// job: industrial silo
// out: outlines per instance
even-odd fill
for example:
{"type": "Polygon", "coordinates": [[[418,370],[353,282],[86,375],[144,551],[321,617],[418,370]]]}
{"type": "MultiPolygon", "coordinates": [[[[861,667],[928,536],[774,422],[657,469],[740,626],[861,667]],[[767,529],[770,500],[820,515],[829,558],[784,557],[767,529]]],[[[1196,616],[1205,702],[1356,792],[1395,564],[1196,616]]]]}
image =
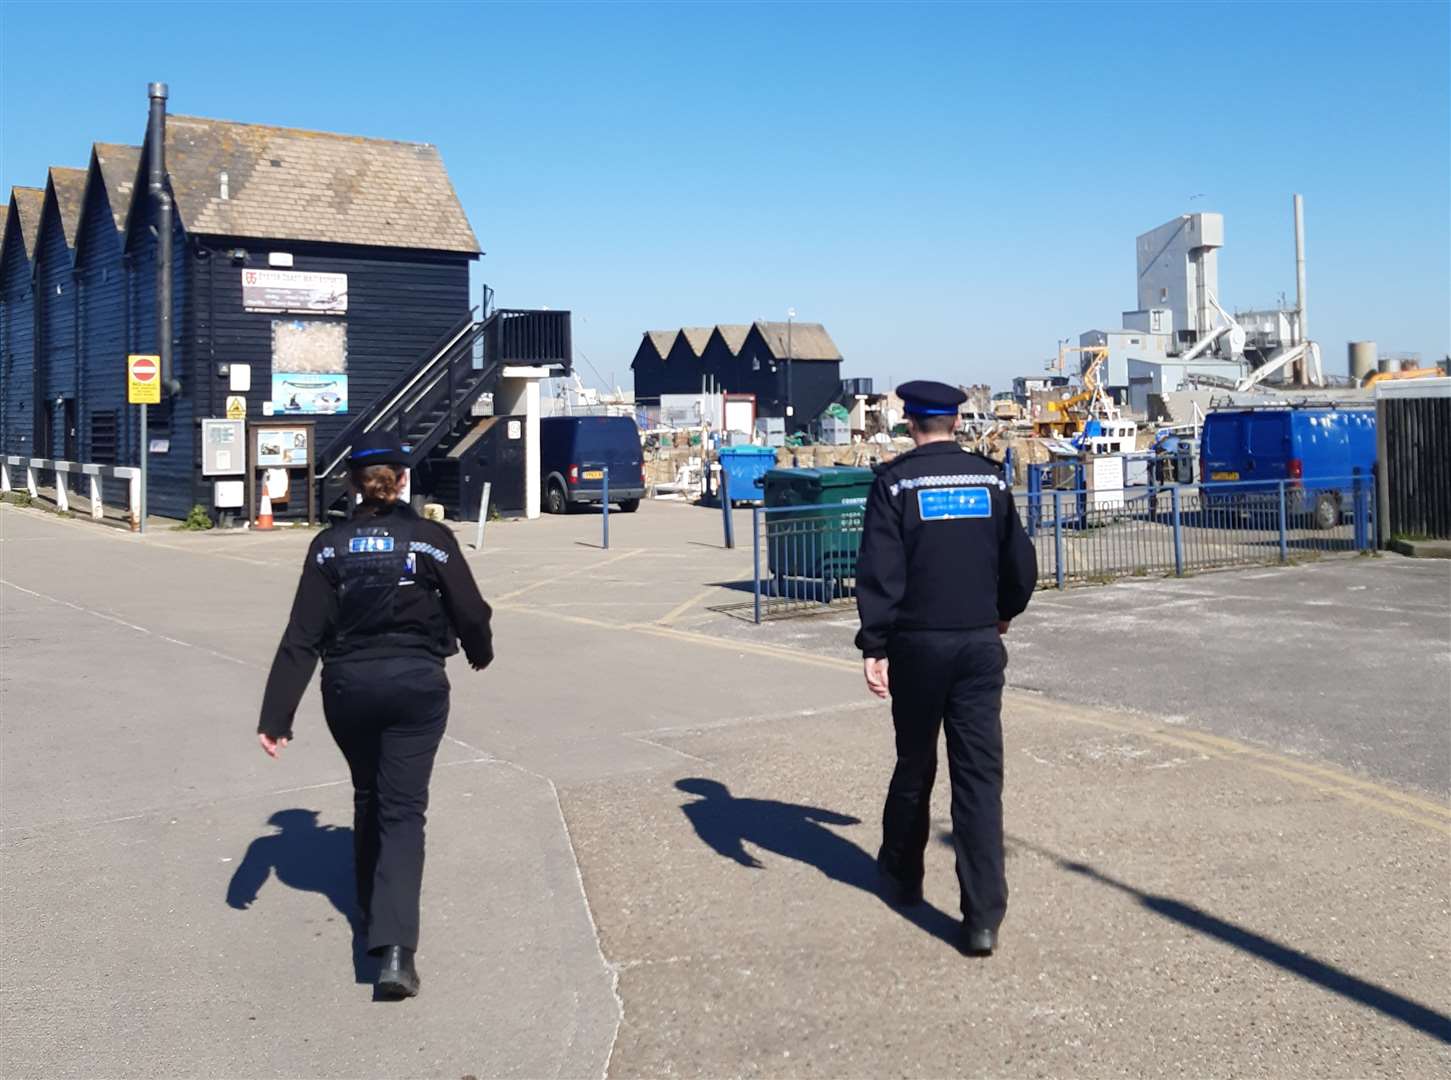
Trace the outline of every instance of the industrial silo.
{"type": "Polygon", "coordinates": [[[1366,378],[1377,370],[1377,349],[1375,341],[1359,341],[1348,343],[1348,361],[1349,375],[1358,384],[1364,382],[1366,378]]]}

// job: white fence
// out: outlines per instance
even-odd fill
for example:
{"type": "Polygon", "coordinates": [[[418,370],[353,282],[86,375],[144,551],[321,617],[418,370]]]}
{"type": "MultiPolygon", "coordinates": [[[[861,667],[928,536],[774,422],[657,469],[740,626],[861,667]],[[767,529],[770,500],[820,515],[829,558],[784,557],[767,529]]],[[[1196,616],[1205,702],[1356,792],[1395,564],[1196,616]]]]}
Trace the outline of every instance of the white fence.
{"type": "Polygon", "coordinates": [[[38,497],[37,473],[53,472],[56,504],[59,510],[68,512],[70,508],[68,481],[72,476],[83,475],[89,479],[90,516],[99,521],[104,515],[102,479],[124,480],[126,486],[127,518],[133,531],[139,527],[141,470],[137,467],[87,464],[57,460],[6,455],[0,457],[0,493],[12,492],[11,468],[24,471],[24,488],[32,499],[38,497]]]}

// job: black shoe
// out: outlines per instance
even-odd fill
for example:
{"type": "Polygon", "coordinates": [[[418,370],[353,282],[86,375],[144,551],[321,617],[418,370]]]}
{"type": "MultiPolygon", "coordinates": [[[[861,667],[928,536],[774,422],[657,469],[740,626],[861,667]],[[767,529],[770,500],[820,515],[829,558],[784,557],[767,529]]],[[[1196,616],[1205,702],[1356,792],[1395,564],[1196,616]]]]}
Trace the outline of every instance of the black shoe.
{"type": "Polygon", "coordinates": [[[879,866],[879,893],[883,900],[892,906],[901,907],[914,906],[924,901],[921,880],[911,884],[905,883],[879,866]]]}
{"type": "Polygon", "coordinates": [[[974,957],[987,957],[993,955],[997,942],[997,930],[988,928],[970,928],[964,925],[961,932],[959,942],[959,949],[966,955],[974,957]]]}
{"type": "Polygon", "coordinates": [[[382,997],[411,997],[419,994],[420,982],[414,963],[414,950],[400,946],[389,946],[382,949],[379,972],[376,981],[376,990],[382,997]]]}

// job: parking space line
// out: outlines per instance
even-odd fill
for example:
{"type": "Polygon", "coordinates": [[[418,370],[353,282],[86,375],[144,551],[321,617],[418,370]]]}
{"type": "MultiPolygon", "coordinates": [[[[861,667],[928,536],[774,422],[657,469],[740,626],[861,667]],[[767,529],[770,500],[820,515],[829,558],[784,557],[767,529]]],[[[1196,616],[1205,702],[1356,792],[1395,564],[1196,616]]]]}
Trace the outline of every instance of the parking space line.
{"type": "Polygon", "coordinates": [[[495,601],[496,606],[539,588],[545,587],[578,575],[600,569],[640,554],[645,550],[637,548],[626,551],[616,556],[585,566],[576,568],[530,584],[498,596],[495,601]]]}

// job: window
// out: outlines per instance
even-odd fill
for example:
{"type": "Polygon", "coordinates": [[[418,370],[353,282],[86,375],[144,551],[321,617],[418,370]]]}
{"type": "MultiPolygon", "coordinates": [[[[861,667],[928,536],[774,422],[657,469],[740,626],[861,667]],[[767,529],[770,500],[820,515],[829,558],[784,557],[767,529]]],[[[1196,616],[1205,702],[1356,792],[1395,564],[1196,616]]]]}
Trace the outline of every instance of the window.
{"type": "Polygon", "coordinates": [[[1161,287],[1160,292],[1160,302],[1167,302],[1169,297],[1169,290],[1165,287],[1161,287]]]}

